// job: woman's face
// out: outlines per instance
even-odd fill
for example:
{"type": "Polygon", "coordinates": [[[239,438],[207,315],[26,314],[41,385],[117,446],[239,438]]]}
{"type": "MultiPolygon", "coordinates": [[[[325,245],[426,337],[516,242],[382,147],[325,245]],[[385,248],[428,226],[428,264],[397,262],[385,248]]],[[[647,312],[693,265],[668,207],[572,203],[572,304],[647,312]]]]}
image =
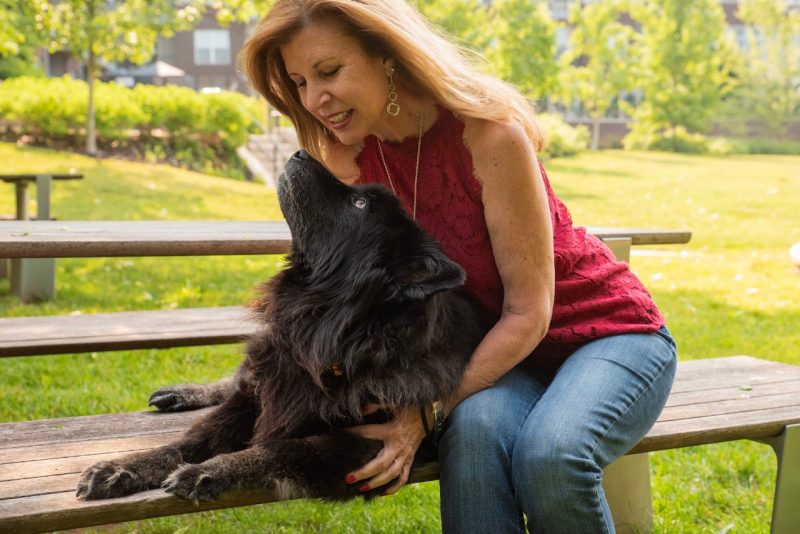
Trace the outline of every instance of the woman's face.
{"type": "Polygon", "coordinates": [[[288,74],[297,87],[302,104],[311,113],[345,145],[357,144],[370,134],[380,129],[381,121],[386,119],[384,112],[388,97],[389,80],[383,58],[368,55],[355,39],[347,35],[334,23],[313,23],[300,31],[280,50],[288,74]]]}

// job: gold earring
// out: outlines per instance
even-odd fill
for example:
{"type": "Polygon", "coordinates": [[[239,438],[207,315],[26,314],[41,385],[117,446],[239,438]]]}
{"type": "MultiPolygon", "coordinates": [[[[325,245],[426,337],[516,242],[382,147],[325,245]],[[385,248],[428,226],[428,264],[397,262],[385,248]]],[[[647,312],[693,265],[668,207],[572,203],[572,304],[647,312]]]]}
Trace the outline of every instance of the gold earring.
{"type": "Polygon", "coordinates": [[[400,111],[400,106],[396,103],[398,96],[396,91],[396,87],[393,76],[394,72],[394,68],[393,67],[389,73],[389,91],[388,98],[389,102],[386,109],[387,113],[392,116],[397,116],[400,111]]]}

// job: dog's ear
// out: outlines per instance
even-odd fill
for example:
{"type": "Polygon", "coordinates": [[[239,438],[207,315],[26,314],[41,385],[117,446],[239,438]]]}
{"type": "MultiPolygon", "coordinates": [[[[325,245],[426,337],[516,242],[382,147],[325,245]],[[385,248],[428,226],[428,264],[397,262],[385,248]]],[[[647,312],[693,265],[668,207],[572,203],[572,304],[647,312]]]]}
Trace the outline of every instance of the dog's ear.
{"type": "Polygon", "coordinates": [[[423,300],[434,293],[459,287],[463,285],[466,278],[466,274],[462,267],[448,258],[444,253],[438,250],[434,250],[422,256],[418,256],[400,269],[396,279],[396,291],[393,297],[403,300],[423,300]]]}

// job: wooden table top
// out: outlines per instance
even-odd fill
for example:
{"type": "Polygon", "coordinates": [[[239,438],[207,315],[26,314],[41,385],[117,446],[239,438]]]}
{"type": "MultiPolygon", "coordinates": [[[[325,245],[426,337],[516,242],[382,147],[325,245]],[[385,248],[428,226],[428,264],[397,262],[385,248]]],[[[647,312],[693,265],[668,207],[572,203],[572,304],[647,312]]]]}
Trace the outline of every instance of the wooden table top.
{"type": "MultiPolygon", "coordinates": [[[[149,221],[9,221],[0,223],[0,258],[148,256],[172,256],[282,254],[290,251],[291,235],[285,221],[149,221]]],[[[691,232],[685,231],[629,228],[589,227],[588,231],[601,238],[630,237],[633,245],[687,243],[691,237],[691,232]]]]}
{"type": "Polygon", "coordinates": [[[82,179],[84,175],[75,173],[58,173],[56,174],[41,173],[37,174],[0,174],[0,180],[8,183],[27,182],[32,182],[36,180],[38,176],[49,176],[55,180],[65,180],[82,179]]]}

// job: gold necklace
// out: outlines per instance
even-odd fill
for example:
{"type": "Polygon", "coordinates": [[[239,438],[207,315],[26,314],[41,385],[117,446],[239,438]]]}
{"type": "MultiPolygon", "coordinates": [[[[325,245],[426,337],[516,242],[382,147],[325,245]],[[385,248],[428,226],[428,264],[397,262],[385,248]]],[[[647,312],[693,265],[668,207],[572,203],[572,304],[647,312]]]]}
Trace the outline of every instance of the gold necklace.
{"type": "MultiPolygon", "coordinates": [[[[412,218],[416,220],[417,195],[418,177],[421,149],[421,144],[424,120],[424,97],[421,98],[420,117],[418,131],[418,142],[415,169],[412,211],[412,218]]],[[[390,185],[393,193],[398,196],[385,159],[380,139],[377,139],[377,142],[380,156],[390,185]]]]}

